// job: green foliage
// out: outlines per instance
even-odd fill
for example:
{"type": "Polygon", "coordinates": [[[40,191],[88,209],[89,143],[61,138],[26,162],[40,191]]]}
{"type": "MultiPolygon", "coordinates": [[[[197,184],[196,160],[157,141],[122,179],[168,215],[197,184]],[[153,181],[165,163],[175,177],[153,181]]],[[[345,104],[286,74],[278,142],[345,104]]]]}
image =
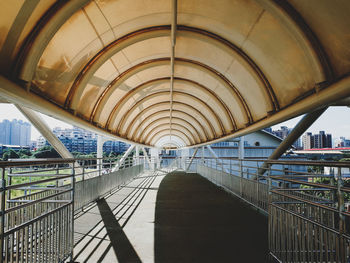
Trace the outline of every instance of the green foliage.
{"type": "Polygon", "coordinates": [[[22,159],[30,158],[32,155],[31,151],[26,149],[22,149],[18,151],[19,158],[22,159]]]}
{"type": "Polygon", "coordinates": [[[6,149],[3,154],[3,160],[6,161],[9,159],[16,159],[20,158],[18,154],[12,149],[6,149]]]}
{"type": "Polygon", "coordinates": [[[45,146],[40,148],[39,149],[39,150],[33,154],[35,158],[60,158],[60,156],[55,149],[51,146],[45,146]]]}

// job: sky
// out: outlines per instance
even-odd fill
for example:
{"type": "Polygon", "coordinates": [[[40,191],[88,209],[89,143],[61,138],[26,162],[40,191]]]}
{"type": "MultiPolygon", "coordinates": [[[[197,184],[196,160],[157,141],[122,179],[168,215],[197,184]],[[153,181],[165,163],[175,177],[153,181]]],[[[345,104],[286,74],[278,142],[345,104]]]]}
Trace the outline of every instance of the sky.
{"type": "MultiPolygon", "coordinates": [[[[338,138],[341,136],[350,139],[350,107],[330,107],[308,130],[308,132],[317,133],[321,130],[323,130],[327,133],[331,133],[334,139],[338,138]]],[[[27,121],[25,117],[21,114],[15,106],[11,104],[0,104],[0,122],[4,119],[10,119],[8,120],[16,119],[20,120],[27,121]]],[[[71,128],[72,126],[66,123],[42,114],[41,115],[48,124],[50,128],[58,127],[67,128],[71,128]]],[[[280,128],[280,126],[286,126],[290,128],[294,127],[301,118],[302,117],[298,117],[271,127],[276,130],[280,128]]],[[[31,134],[32,140],[36,140],[41,134],[32,126],[32,132],[31,134]]]]}

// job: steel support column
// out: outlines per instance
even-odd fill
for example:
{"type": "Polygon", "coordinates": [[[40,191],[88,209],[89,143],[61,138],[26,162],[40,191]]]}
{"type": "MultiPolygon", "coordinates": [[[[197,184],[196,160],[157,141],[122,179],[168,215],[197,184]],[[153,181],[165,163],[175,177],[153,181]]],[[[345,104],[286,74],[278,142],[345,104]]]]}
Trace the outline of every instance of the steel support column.
{"type": "Polygon", "coordinates": [[[191,157],[190,161],[186,169],[186,173],[188,171],[192,163],[194,158],[197,153],[199,148],[196,148],[192,156],[191,157]]]}
{"type": "Polygon", "coordinates": [[[50,128],[47,124],[41,117],[41,116],[34,111],[28,108],[17,105],[16,106],[18,109],[34,126],[41,134],[52,146],[58,153],[62,158],[74,158],[73,156],[64,145],[53,133],[50,128]]]}
{"type": "Polygon", "coordinates": [[[229,173],[228,169],[224,167],[224,165],[222,161],[221,161],[217,155],[209,145],[205,146],[207,147],[209,151],[216,160],[217,158],[217,160],[219,164],[220,166],[221,164],[223,171],[224,169],[226,173],[229,173]]]}
{"type": "Polygon", "coordinates": [[[146,160],[149,166],[150,169],[151,167],[151,162],[147,153],[146,149],[143,147],[142,146],[142,150],[146,160]]]}
{"type": "MultiPolygon", "coordinates": [[[[298,123],[291,132],[282,142],[269,157],[268,160],[275,160],[280,158],[292,145],[317,119],[326,111],[327,107],[321,109],[319,109],[313,112],[311,112],[304,116],[298,123]]],[[[262,165],[258,170],[258,175],[261,176],[265,173],[268,168],[268,164],[266,162],[262,164],[262,165]]]]}
{"type": "Polygon", "coordinates": [[[130,145],[130,146],[126,152],[124,154],[121,159],[117,162],[116,166],[112,169],[112,172],[118,171],[120,167],[124,162],[131,152],[134,150],[135,146],[136,145],[130,145]]]}

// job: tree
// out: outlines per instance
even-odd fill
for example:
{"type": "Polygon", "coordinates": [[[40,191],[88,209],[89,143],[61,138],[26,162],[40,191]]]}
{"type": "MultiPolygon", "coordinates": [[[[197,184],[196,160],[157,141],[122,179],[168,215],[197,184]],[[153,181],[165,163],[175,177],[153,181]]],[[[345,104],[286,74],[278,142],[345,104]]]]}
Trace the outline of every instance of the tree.
{"type": "Polygon", "coordinates": [[[19,158],[24,159],[28,158],[32,156],[32,152],[31,154],[30,150],[24,149],[22,149],[18,151],[19,158]]]}
{"type": "Polygon", "coordinates": [[[46,146],[39,148],[39,150],[38,151],[34,153],[34,157],[37,158],[60,158],[60,156],[55,149],[51,146],[46,146]]]}
{"type": "Polygon", "coordinates": [[[9,159],[18,159],[19,157],[19,155],[12,149],[6,149],[3,154],[3,160],[6,161],[9,159]]]}

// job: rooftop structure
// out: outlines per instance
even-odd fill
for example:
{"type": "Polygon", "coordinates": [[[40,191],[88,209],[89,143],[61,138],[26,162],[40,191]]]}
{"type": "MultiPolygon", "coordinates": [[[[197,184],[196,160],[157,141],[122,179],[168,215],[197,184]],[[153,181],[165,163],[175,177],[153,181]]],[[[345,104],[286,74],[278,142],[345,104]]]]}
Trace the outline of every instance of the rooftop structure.
{"type": "Polygon", "coordinates": [[[21,2],[15,5],[10,1],[2,1],[1,25],[3,38],[0,42],[0,71],[2,75],[0,95],[4,100],[37,110],[75,125],[129,142],[147,146],[168,147],[181,147],[208,144],[241,136],[308,112],[331,105],[348,105],[349,88],[350,58],[348,54],[350,1],[272,1],[266,0],[184,1],[171,0],[167,1],[119,0],[103,1],[78,0],[74,1],[55,1],[21,2]]]}

